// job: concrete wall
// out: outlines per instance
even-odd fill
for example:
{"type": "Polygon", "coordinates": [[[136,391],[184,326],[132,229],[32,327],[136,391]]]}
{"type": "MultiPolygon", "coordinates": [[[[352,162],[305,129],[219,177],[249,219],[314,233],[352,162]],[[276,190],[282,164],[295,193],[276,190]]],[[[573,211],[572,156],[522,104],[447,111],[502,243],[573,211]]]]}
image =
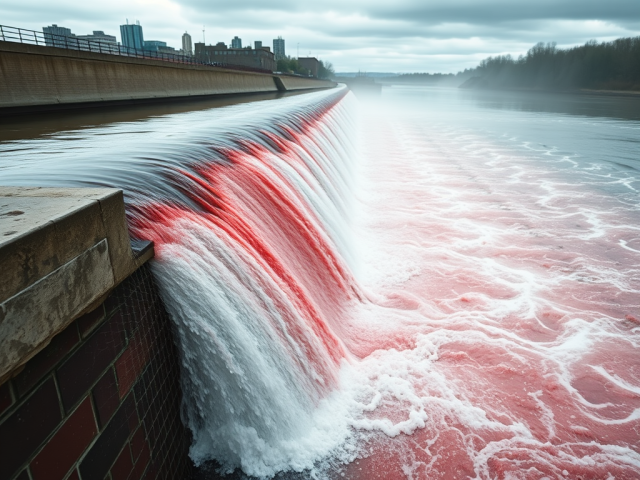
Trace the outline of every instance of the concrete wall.
{"type": "Polygon", "coordinates": [[[337,85],[337,83],[325,80],[283,75],[278,75],[279,79],[282,83],[285,90],[289,91],[311,89],[331,88],[337,85]]]}
{"type": "Polygon", "coordinates": [[[189,479],[192,466],[188,453],[190,434],[180,421],[180,391],[178,357],[172,337],[170,322],[158,295],[151,273],[146,265],[132,274],[96,309],[78,319],[53,338],[48,346],[25,364],[21,371],[0,386],[0,478],[10,480],[143,479],[189,479]]]}
{"type": "Polygon", "coordinates": [[[0,109],[52,105],[127,101],[147,99],[262,92],[274,92],[284,89],[294,90],[332,87],[334,83],[302,78],[282,77],[282,82],[277,82],[273,75],[202,66],[176,64],[166,61],[131,58],[127,57],[6,42],[0,42],[0,109]]]}
{"type": "Polygon", "coordinates": [[[136,258],[131,249],[126,224],[122,191],[114,189],[73,189],[0,187],[0,269],[3,273],[0,277],[0,380],[44,347],[51,337],[63,329],[132,273],[145,260],[136,258]]]}
{"type": "Polygon", "coordinates": [[[169,319],[146,261],[154,255],[151,242],[130,241],[125,220],[122,191],[114,189],[74,189],[1,187],[0,196],[0,290],[0,480],[141,479],[189,478],[192,465],[187,455],[191,436],[180,420],[181,397],[178,358],[169,319]]]}

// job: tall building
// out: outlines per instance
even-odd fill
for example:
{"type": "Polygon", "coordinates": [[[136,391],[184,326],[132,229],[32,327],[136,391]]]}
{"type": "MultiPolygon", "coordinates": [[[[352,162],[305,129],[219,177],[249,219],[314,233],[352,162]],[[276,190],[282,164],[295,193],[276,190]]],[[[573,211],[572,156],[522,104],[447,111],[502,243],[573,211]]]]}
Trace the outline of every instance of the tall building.
{"type": "Polygon", "coordinates": [[[192,39],[190,35],[186,32],[185,32],[182,37],[182,50],[184,55],[191,56],[193,55],[192,39]]]}
{"type": "Polygon", "coordinates": [[[240,49],[242,48],[242,40],[237,36],[236,36],[232,39],[231,44],[231,48],[235,48],[240,49]]]}
{"type": "Polygon", "coordinates": [[[262,48],[262,41],[255,41],[254,43],[254,47],[256,50],[262,48]]]}
{"type": "Polygon", "coordinates": [[[53,46],[62,48],[66,48],[67,44],[66,37],[74,37],[69,28],[60,27],[55,24],[47,27],[43,27],[43,31],[45,40],[45,44],[48,46],[53,46]]]}
{"type": "Polygon", "coordinates": [[[273,40],[273,50],[275,57],[275,61],[285,58],[286,54],[285,53],[285,40],[281,37],[279,36],[278,38],[273,40]]]}
{"type": "Polygon", "coordinates": [[[120,29],[123,47],[133,48],[141,50],[144,49],[144,41],[142,28],[139,22],[136,22],[136,24],[131,24],[121,25],[120,29]]]}

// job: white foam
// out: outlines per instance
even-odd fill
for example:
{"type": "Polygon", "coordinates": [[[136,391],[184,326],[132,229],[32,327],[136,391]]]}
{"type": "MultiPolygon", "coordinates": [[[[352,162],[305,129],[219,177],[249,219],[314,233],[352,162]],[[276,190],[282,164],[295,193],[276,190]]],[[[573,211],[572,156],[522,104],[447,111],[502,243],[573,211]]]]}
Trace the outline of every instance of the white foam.
{"type": "MultiPolygon", "coordinates": [[[[628,472],[640,469],[640,457],[628,441],[640,412],[631,402],[622,409],[598,384],[601,378],[634,395],[638,387],[620,373],[630,366],[620,360],[612,372],[605,365],[612,344],[625,356],[637,349],[637,330],[621,329],[621,304],[630,305],[639,291],[637,252],[619,241],[619,234],[631,239],[635,232],[625,227],[635,213],[562,172],[569,163],[573,175],[604,179],[601,168],[581,169],[578,157],[551,146],[540,149],[510,135],[496,142],[454,124],[438,124],[394,108],[362,114],[360,156],[338,158],[347,164],[320,172],[302,150],[298,153],[314,174],[274,157],[268,159],[301,193],[316,214],[322,228],[355,272],[366,298],[347,306],[343,317],[330,320],[340,327],[341,342],[350,350],[337,371],[338,386],[327,393],[315,383],[323,378],[287,334],[288,325],[270,298],[277,286],[263,291],[269,280],[250,259],[242,256],[220,232],[205,231],[185,221],[176,223],[182,241],[162,252],[156,267],[170,313],[177,320],[184,360],[188,423],[196,435],[191,455],[198,463],[215,457],[229,470],[239,466],[248,474],[269,478],[282,470],[306,471],[314,478],[335,478],[337,471],[349,475],[349,461],[394,451],[399,463],[385,466],[408,478],[425,478],[448,471],[444,453],[454,450],[477,478],[492,478],[494,461],[516,462],[512,455],[553,479],[584,468],[628,472]],[[617,439],[614,428],[626,429],[617,439]]],[[[331,128],[320,127],[318,138],[301,139],[307,152],[325,141],[323,166],[337,160],[326,154],[336,148],[331,132],[342,126],[340,115],[326,119],[331,128]]],[[[513,469],[506,478],[529,478],[513,469]]]]}

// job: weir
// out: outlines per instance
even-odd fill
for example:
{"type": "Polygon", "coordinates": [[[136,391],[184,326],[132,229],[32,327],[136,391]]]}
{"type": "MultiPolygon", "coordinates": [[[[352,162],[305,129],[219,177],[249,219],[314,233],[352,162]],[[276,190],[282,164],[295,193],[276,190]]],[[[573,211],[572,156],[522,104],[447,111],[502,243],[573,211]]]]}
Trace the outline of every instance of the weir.
{"type": "MultiPolygon", "coordinates": [[[[418,478],[636,478],[640,469],[638,358],[640,272],[638,226],[637,122],[576,114],[524,109],[519,104],[496,105],[490,97],[456,89],[392,88],[377,101],[359,101],[343,87],[263,101],[109,122],[0,143],[0,174],[7,193],[0,203],[2,232],[5,271],[15,271],[3,302],[0,349],[12,364],[0,387],[0,432],[1,477],[73,479],[186,477],[195,469],[198,480],[232,472],[238,477],[366,480],[418,478]],[[63,249],[50,255],[48,235],[63,249]]],[[[548,100],[555,110],[562,105],[555,96],[548,100]]]]}
{"type": "MultiPolygon", "coordinates": [[[[106,176],[99,174],[89,152],[82,154],[102,188],[79,188],[86,182],[64,166],[56,176],[41,171],[43,185],[70,184],[74,187],[1,187],[0,201],[0,268],[7,273],[0,283],[0,437],[5,445],[0,454],[0,478],[15,479],[31,474],[31,478],[127,478],[189,478],[194,466],[215,458],[228,472],[242,466],[255,475],[269,475],[286,468],[292,456],[306,468],[332,447],[303,437],[313,423],[314,405],[337,385],[337,366],[347,353],[333,331],[342,303],[359,295],[338,246],[348,255],[344,223],[349,200],[350,138],[324,122],[328,117],[347,123],[346,111],[337,107],[347,91],[286,99],[287,117],[280,117],[277,101],[265,110],[258,129],[238,132],[256,115],[251,103],[211,142],[212,125],[205,124],[187,140],[196,150],[164,156],[165,169],[141,159],[125,159],[126,170],[139,172],[133,176],[112,176],[114,164],[101,162],[106,176]]],[[[3,167],[3,182],[22,184],[22,173],[3,167]]],[[[135,131],[121,132],[135,139],[135,131]]]]}

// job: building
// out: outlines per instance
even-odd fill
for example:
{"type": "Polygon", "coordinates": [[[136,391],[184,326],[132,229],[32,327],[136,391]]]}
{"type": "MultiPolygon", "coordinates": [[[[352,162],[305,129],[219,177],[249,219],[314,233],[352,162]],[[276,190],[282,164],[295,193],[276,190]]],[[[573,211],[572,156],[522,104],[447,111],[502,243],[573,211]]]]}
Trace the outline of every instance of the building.
{"type": "Polygon", "coordinates": [[[79,35],[75,37],[77,40],[74,45],[68,48],[76,48],[76,43],[78,49],[88,51],[104,53],[119,53],[119,46],[115,36],[105,34],[103,31],[95,31],[90,35],[79,35]]]}
{"type": "Polygon", "coordinates": [[[318,59],[314,57],[298,57],[298,63],[300,67],[304,68],[309,71],[310,76],[318,78],[319,70],[320,65],[318,59]]]}
{"type": "Polygon", "coordinates": [[[68,37],[76,37],[71,32],[70,28],[60,27],[55,24],[52,25],[47,27],[43,27],[43,32],[45,40],[45,44],[48,46],[52,46],[62,48],[67,48],[68,37]]]}
{"type": "Polygon", "coordinates": [[[171,54],[176,55],[179,53],[175,48],[167,46],[167,43],[163,41],[151,40],[145,40],[144,43],[144,50],[165,54],[171,54]]]}
{"type": "Polygon", "coordinates": [[[153,51],[157,51],[162,47],[167,47],[167,46],[166,42],[162,41],[152,40],[148,40],[143,42],[145,51],[146,50],[153,51]]]}
{"type": "Polygon", "coordinates": [[[93,31],[93,34],[87,35],[79,35],[76,37],[80,40],[84,40],[88,42],[95,42],[106,43],[110,44],[117,45],[117,40],[115,36],[106,34],[102,31],[93,31]]]}
{"type": "Polygon", "coordinates": [[[185,32],[182,37],[182,49],[183,55],[192,56],[193,54],[192,39],[190,35],[186,32],[185,32]]]}
{"type": "Polygon", "coordinates": [[[139,22],[136,22],[136,24],[131,24],[121,25],[120,29],[122,41],[123,46],[140,50],[144,49],[144,41],[142,28],[139,22]]]}
{"type": "Polygon", "coordinates": [[[263,48],[262,43],[262,41],[255,41],[254,43],[254,47],[256,50],[259,49],[263,48]]]}
{"type": "Polygon", "coordinates": [[[275,56],[275,61],[286,58],[285,47],[285,40],[281,38],[283,37],[277,37],[279,38],[273,40],[273,52],[275,56]]]}
{"type": "Polygon", "coordinates": [[[180,53],[175,49],[176,48],[171,47],[164,45],[166,46],[159,46],[157,50],[158,53],[176,55],[180,53]]]}
{"type": "Polygon", "coordinates": [[[231,44],[231,48],[236,49],[241,49],[242,47],[242,40],[237,36],[236,36],[232,39],[231,44]]]}
{"type": "Polygon", "coordinates": [[[235,66],[233,65],[248,67],[265,70],[272,72],[276,70],[276,64],[273,53],[270,52],[268,48],[253,49],[250,47],[240,49],[234,48],[228,48],[227,45],[221,42],[215,45],[207,45],[199,42],[195,44],[195,58],[203,63],[235,66]]]}

